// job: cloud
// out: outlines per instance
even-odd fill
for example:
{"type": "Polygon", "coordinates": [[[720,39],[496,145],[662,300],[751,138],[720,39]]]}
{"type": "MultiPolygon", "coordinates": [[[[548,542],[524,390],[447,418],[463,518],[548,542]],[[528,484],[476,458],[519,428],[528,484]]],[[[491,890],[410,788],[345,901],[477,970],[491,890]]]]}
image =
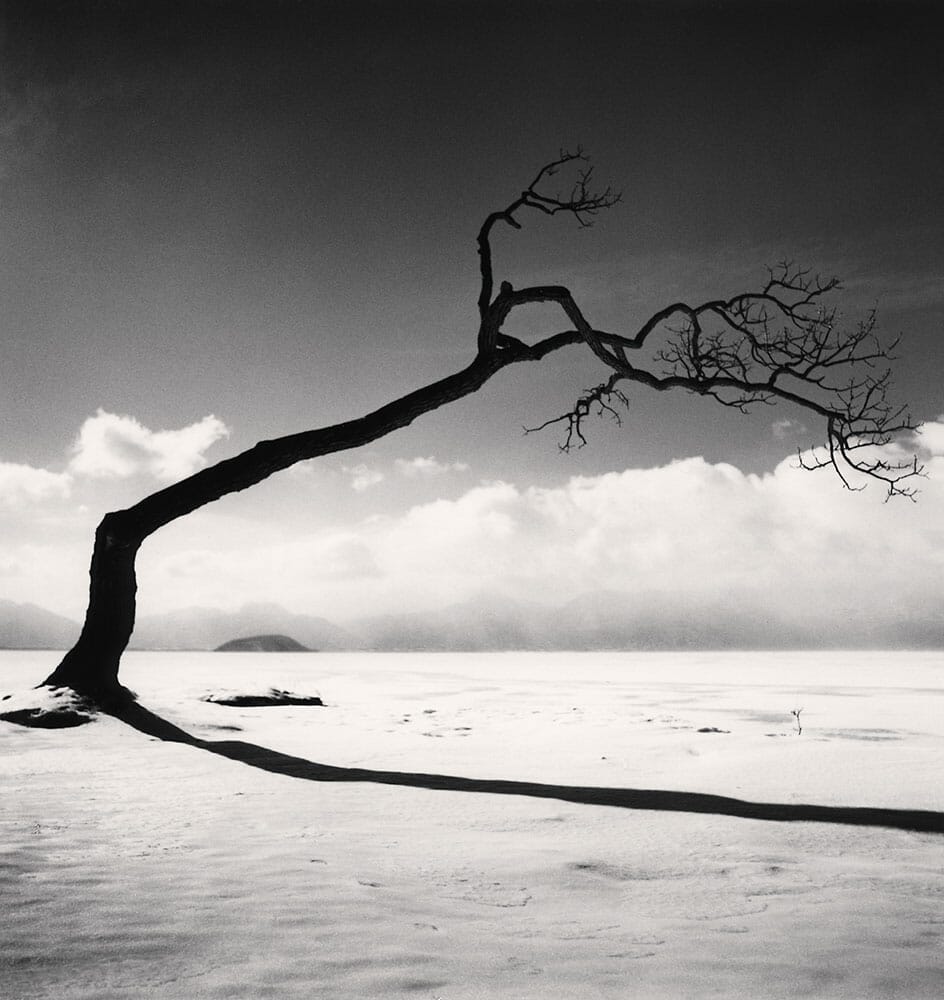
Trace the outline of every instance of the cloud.
{"type": "Polygon", "coordinates": [[[71,494],[72,477],[67,473],[56,473],[22,464],[0,462],[0,502],[9,507],[46,500],[52,498],[65,498],[71,494]]]}
{"type": "Polygon", "coordinates": [[[385,477],[383,473],[364,464],[359,464],[352,467],[343,466],[341,470],[351,478],[351,487],[357,492],[362,492],[383,481],[385,477]]]}
{"type": "Polygon", "coordinates": [[[394,464],[399,474],[409,478],[431,478],[453,472],[467,472],[470,466],[464,462],[442,463],[431,457],[416,457],[412,459],[397,459],[394,464]]]}
{"type": "Polygon", "coordinates": [[[772,423],[771,427],[773,435],[776,439],[781,441],[794,436],[806,433],[807,429],[802,423],[791,419],[778,419],[772,423]]]}
{"type": "Polygon", "coordinates": [[[18,573],[22,570],[22,563],[17,558],[5,557],[0,556],[0,575],[5,576],[11,576],[18,573]]]}
{"type": "MultiPolygon", "coordinates": [[[[451,463],[441,463],[433,457],[418,457],[410,459],[396,459],[393,466],[398,475],[414,479],[428,479],[454,472],[464,472],[470,467],[462,462],[451,463]]],[[[387,476],[379,469],[362,463],[352,466],[342,466],[342,472],[349,477],[351,487],[358,492],[363,492],[384,481],[387,476]]]]}
{"type": "Polygon", "coordinates": [[[297,479],[307,479],[316,475],[319,468],[318,459],[310,459],[298,462],[291,466],[287,471],[290,476],[297,479]]]}
{"type": "Polygon", "coordinates": [[[86,419],[79,432],[69,466],[71,472],[95,478],[127,478],[141,474],[150,475],[159,480],[169,482],[186,477],[205,465],[204,452],[218,440],[228,435],[229,431],[223,422],[211,415],[178,430],[151,431],[133,417],[113,414],[99,409],[94,417],[86,419]]]}
{"type": "Polygon", "coordinates": [[[944,415],[940,415],[936,421],[927,422],[920,426],[915,433],[915,443],[922,456],[933,457],[944,456],[944,415]]]}
{"type": "MultiPolygon", "coordinates": [[[[795,457],[785,460],[770,474],[757,475],[695,457],[660,466],[573,478],[552,488],[524,487],[505,482],[483,483],[452,499],[422,503],[401,514],[383,516],[244,548],[230,530],[218,551],[202,547],[184,576],[169,576],[169,563],[150,562],[148,591],[184,603],[238,604],[250,600],[276,600],[293,608],[340,619],[445,606],[486,592],[555,606],[590,592],[616,590],[638,607],[695,612],[709,608],[792,622],[826,635],[912,619],[938,621],[944,594],[944,457],[930,455],[918,503],[886,502],[879,485],[860,493],[848,492],[829,471],[811,473],[798,469],[795,457]]],[[[920,438],[930,449],[944,443],[944,421],[922,427],[920,438]]]]}
{"type": "Polygon", "coordinates": [[[62,534],[53,531],[44,533],[55,540],[38,542],[20,534],[17,538],[3,540],[0,574],[3,578],[2,597],[21,603],[34,603],[51,611],[77,618],[84,612],[88,597],[88,581],[87,570],[91,544],[91,531],[83,531],[81,541],[63,541],[62,534]]]}
{"type": "MultiPolygon", "coordinates": [[[[556,606],[590,593],[613,591],[641,614],[748,615],[759,621],[783,621],[828,638],[881,627],[891,636],[902,622],[939,623],[944,582],[944,418],[922,426],[914,437],[927,471],[917,503],[885,500],[879,485],[858,494],[844,490],[832,472],[805,473],[790,456],[764,476],[694,457],[653,468],[634,468],[593,476],[576,476],[548,488],[501,482],[480,483],[457,497],[419,503],[405,511],[299,530],[300,521],[273,516],[274,494],[260,498],[258,508],[244,506],[248,493],[233,508],[214,504],[161,530],[141,551],[138,575],[143,613],[190,605],[238,606],[249,601],[271,601],[336,620],[441,607],[487,594],[556,606]]],[[[89,536],[62,536],[41,550],[12,535],[2,549],[17,600],[32,600],[76,615],[83,596],[89,536]]],[[[68,476],[0,464],[0,481],[52,495],[66,495],[68,476]]],[[[373,482],[380,473],[367,467],[348,470],[356,481],[373,482]]]]}

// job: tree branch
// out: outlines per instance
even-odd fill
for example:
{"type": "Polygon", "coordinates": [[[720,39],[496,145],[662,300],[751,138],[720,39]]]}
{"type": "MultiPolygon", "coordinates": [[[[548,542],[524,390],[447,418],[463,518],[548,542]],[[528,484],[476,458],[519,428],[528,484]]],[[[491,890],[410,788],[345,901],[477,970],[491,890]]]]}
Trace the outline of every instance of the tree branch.
{"type": "Polygon", "coordinates": [[[582,424],[592,412],[609,412],[604,403],[622,383],[635,382],[657,391],[684,389],[743,412],[782,400],[819,415],[826,424],[826,450],[818,458],[801,460],[804,468],[833,467],[845,487],[858,489],[851,476],[882,483],[888,496],[915,497],[914,479],[924,474],[917,458],[890,460],[880,450],[916,427],[905,408],[890,401],[891,377],[886,364],[893,360],[898,340],[885,347],[876,335],[874,311],[849,331],[840,327],[835,309],[828,308],[823,300],[840,286],[836,278],[824,279],[790,262],[780,262],[760,289],[692,306],[679,301],[654,313],[632,337],[596,330],[586,319],[567,288],[560,286],[537,286],[508,293],[502,319],[517,305],[555,300],[574,324],[578,335],[613,373],[608,381],[580,396],[571,410],[529,430],[537,430],[558,423],[565,425],[564,450],[587,443],[582,424]],[[629,362],[629,351],[640,351],[657,334],[664,340],[653,356],[661,371],[629,362]],[[677,318],[682,325],[669,326],[677,318]]]}
{"type": "Polygon", "coordinates": [[[608,187],[599,191],[591,190],[592,168],[584,151],[578,146],[574,152],[561,150],[558,158],[544,165],[518,197],[502,210],[493,212],[487,216],[478,233],[477,241],[480,264],[480,289],[478,297],[478,308],[480,320],[478,347],[480,353],[494,350],[501,324],[508,312],[501,293],[493,299],[494,282],[491,240],[491,233],[497,223],[503,222],[516,229],[522,228],[515,216],[522,208],[534,209],[550,215],[562,212],[572,215],[582,228],[590,228],[598,213],[619,203],[622,195],[608,187]],[[541,185],[570,164],[583,164],[568,194],[546,194],[540,190],[541,185]]]}
{"type": "Polygon", "coordinates": [[[583,424],[586,418],[591,415],[611,417],[618,426],[622,426],[622,416],[616,406],[628,408],[629,404],[628,398],[617,386],[622,377],[616,372],[606,382],[586,391],[576,402],[573,409],[561,415],[547,420],[534,428],[524,427],[524,434],[535,433],[556,424],[564,424],[565,434],[558,448],[563,452],[568,452],[575,448],[582,448],[588,443],[583,432],[583,424]]]}

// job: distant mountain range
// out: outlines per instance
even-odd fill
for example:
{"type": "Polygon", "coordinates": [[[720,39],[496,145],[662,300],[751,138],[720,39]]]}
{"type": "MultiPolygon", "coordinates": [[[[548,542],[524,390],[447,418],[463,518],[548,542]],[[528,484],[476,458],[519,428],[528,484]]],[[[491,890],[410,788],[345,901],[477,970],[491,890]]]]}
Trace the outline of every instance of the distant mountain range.
{"type": "MultiPolygon", "coordinates": [[[[774,615],[728,607],[719,599],[716,605],[688,609],[673,601],[606,591],[589,594],[557,607],[517,602],[489,595],[432,612],[366,617],[342,627],[318,616],[293,613],[276,604],[249,604],[234,612],[194,607],[139,619],[129,648],[140,650],[212,650],[237,637],[268,635],[290,636],[309,649],[327,651],[358,650],[387,651],[608,650],[621,649],[654,650],[843,648],[944,648],[944,620],[910,619],[901,616],[884,622],[847,618],[824,626],[791,623],[774,615]]],[[[34,605],[0,601],[0,648],[63,649],[72,645],[79,633],[79,624],[34,605]]]]}
{"type": "Polygon", "coordinates": [[[308,649],[329,651],[358,648],[355,636],[326,620],[317,616],[295,614],[276,604],[248,604],[236,611],[202,608],[189,608],[155,616],[142,616],[137,623],[130,644],[130,649],[171,650],[212,650],[237,637],[273,634],[290,636],[308,649]]]}
{"type": "Polygon", "coordinates": [[[34,604],[19,604],[6,600],[0,600],[0,648],[15,649],[65,649],[71,647],[79,633],[79,626],[71,620],[48,611],[34,604]]]}

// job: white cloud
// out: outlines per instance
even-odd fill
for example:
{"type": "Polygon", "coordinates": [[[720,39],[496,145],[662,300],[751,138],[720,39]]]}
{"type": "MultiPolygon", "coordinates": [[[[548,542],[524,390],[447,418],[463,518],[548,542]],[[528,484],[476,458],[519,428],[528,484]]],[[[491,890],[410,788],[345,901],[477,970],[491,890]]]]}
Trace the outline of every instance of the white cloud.
{"type": "Polygon", "coordinates": [[[312,534],[300,545],[289,542],[253,547],[245,551],[238,548],[222,553],[207,549],[194,549],[157,558],[162,572],[182,583],[195,583],[202,585],[207,569],[211,567],[221,595],[226,595],[236,582],[258,588],[261,580],[267,590],[280,589],[286,578],[319,585],[327,583],[333,585],[339,581],[358,580],[375,576],[377,572],[372,553],[359,536],[339,530],[312,534]]]}
{"type": "MultiPolygon", "coordinates": [[[[167,595],[177,603],[229,603],[267,599],[329,617],[341,618],[443,606],[487,591],[556,605],[591,591],[616,590],[636,600],[684,609],[723,605],[760,615],[776,613],[827,633],[839,622],[894,622],[909,615],[933,619],[944,597],[944,457],[930,457],[919,503],[885,502],[880,485],[860,493],[847,492],[830,472],[806,473],[789,457],[768,475],[745,474],[733,466],[691,457],[665,466],[574,478],[554,488],[524,488],[504,482],[481,484],[456,499],[425,502],[397,516],[376,516],[367,520],[244,549],[235,536],[218,550],[201,549],[183,577],[153,563],[147,592],[167,595]]],[[[923,428],[921,440],[935,442],[944,432],[944,422],[923,428]]]]}
{"type": "Polygon", "coordinates": [[[57,536],[55,541],[38,543],[22,537],[3,543],[3,557],[0,561],[0,574],[4,578],[0,596],[18,603],[33,603],[57,613],[79,618],[84,611],[88,598],[88,581],[87,570],[91,548],[91,531],[83,531],[81,541],[63,542],[61,536],[57,536]]]}
{"type": "Polygon", "coordinates": [[[944,456],[944,415],[940,415],[934,422],[927,422],[919,427],[915,434],[916,445],[922,453],[932,457],[937,456],[944,456]]]}
{"type": "Polygon", "coordinates": [[[351,487],[358,492],[362,492],[379,483],[385,479],[384,474],[378,470],[373,469],[364,464],[359,464],[352,467],[343,466],[341,470],[351,478],[351,487]]]}
{"type": "Polygon", "coordinates": [[[446,474],[452,472],[463,472],[468,471],[469,465],[463,462],[443,463],[431,457],[416,457],[412,459],[399,459],[395,460],[395,466],[399,474],[411,478],[429,478],[446,474]]]}
{"type": "MultiPolygon", "coordinates": [[[[274,517],[271,496],[256,508],[211,506],[157,533],[142,550],[138,571],[143,613],[193,604],[237,606],[248,601],[276,601],[294,609],[337,619],[438,607],[486,592],[558,605],[592,591],[615,590],[638,602],[684,610],[723,606],[761,616],[775,613],[827,634],[856,622],[894,623],[914,617],[938,621],[944,594],[944,420],[925,424],[916,436],[930,478],[919,481],[919,502],[885,502],[879,485],[858,494],[844,490],[831,472],[805,473],[790,456],[767,475],[746,474],[733,466],[691,457],[663,466],[576,477],[549,489],[498,482],[480,484],[454,499],[421,503],[405,512],[299,532],[298,521],[274,517]]],[[[82,598],[90,535],[38,549],[11,537],[3,552],[14,598],[71,610],[82,598]]],[[[30,478],[33,469],[9,479],[41,484],[35,488],[66,491],[66,478],[30,478]]],[[[346,470],[356,481],[377,482],[380,473],[366,466],[346,470]]]]}
{"type": "Polygon", "coordinates": [[[68,473],[55,473],[47,470],[16,463],[0,462],[0,502],[10,507],[55,498],[64,498],[70,496],[72,479],[68,473]]]}
{"type": "Polygon", "coordinates": [[[307,479],[313,477],[317,472],[319,467],[317,459],[310,459],[295,463],[287,470],[289,475],[294,478],[301,479],[307,479]]]}
{"type": "MultiPolygon", "coordinates": [[[[394,470],[401,476],[416,479],[428,479],[452,472],[464,472],[470,467],[462,462],[451,463],[441,463],[433,457],[417,457],[412,459],[397,459],[394,463],[394,470]]],[[[363,492],[387,479],[384,472],[377,468],[361,463],[353,466],[342,466],[342,472],[349,477],[351,487],[358,492],[363,492]]]]}
{"type": "Polygon", "coordinates": [[[140,474],[148,474],[161,481],[170,482],[186,477],[205,465],[204,451],[229,432],[225,424],[214,416],[210,415],[195,423],[177,430],[151,431],[133,417],[113,414],[99,409],[94,417],[86,419],[79,432],[69,467],[73,472],[95,478],[126,478],[140,474]]]}
{"type": "Polygon", "coordinates": [[[807,429],[802,423],[791,419],[778,419],[772,423],[771,427],[773,435],[777,440],[784,440],[790,437],[806,433],[807,429]]]}

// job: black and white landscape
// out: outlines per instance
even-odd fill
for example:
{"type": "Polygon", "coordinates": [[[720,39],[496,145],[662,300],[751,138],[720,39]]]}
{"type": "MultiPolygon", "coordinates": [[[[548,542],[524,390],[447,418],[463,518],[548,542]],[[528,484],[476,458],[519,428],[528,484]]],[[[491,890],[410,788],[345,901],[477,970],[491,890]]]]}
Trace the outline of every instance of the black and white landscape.
{"type": "Polygon", "coordinates": [[[941,847],[944,842],[944,232],[943,11],[929,0],[70,0],[5,0],[0,11],[0,994],[13,1000],[364,1000],[706,999],[710,997],[938,1000],[944,980],[941,847]]]}

